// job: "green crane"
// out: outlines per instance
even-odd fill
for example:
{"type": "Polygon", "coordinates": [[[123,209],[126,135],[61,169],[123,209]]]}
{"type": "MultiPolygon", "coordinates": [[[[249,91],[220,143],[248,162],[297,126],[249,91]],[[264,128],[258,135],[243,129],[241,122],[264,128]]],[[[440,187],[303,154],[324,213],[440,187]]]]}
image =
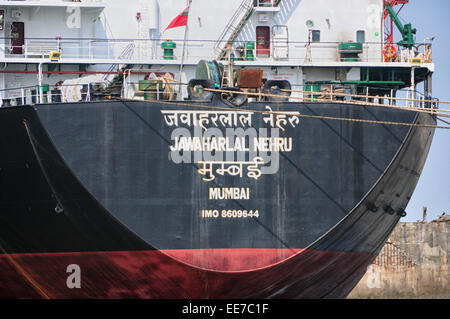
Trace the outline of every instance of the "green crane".
{"type": "Polygon", "coordinates": [[[390,3],[386,2],[386,9],[391,18],[392,19],[399,30],[403,38],[403,40],[399,42],[398,41],[398,45],[408,48],[411,48],[415,46],[414,36],[412,36],[416,34],[416,29],[413,29],[411,24],[410,23],[405,25],[403,25],[398,16],[395,12],[390,3]]]}

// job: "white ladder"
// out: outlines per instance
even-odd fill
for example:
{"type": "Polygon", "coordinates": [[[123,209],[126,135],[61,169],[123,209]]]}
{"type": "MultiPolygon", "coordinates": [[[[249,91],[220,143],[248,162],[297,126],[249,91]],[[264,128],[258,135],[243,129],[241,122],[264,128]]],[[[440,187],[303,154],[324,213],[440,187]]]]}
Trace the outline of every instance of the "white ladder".
{"type": "Polygon", "coordinates": [[[250,16],[253,11],[254,5],[254,0],[243,0],[222,32],[215,44],[214,49],[218,56],[218,60],[223,59],[227,45],[233,41],[242,27],[250,16]],[[225,38],[228,38],[225,44],[225,38]]]}
{"type": "Polygon", "coordinates": [[[228,43],[226,50],[226,58],[228,62],[228,65],[224,67],[224,69],[221,82],[221,87],[232,87],[233,85],[233,63],[231,53],[232,55],[232,45],[228,43]]]}

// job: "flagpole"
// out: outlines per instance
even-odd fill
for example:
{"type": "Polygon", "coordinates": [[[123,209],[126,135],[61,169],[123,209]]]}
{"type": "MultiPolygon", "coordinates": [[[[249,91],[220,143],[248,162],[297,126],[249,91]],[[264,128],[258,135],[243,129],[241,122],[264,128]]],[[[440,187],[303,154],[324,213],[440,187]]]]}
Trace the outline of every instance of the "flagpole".
{"type": "MultiPolygon", "coordinates": [[[[184,40],[183,43],[183,48],[181,61],[179,75],[179,86],[178,95],[181,96],[181,86],[182,88],[181,80],[182,72],[184,65],[184,61],[187,47],[186,42],[187,44],[188,30],[188,25],[189,17],[190,15],[188,14],[187,20],[185,28],[184,40]]],[[[191,4],[192,0],[187,0],[187,4],[188,6],[191,4]]]]}

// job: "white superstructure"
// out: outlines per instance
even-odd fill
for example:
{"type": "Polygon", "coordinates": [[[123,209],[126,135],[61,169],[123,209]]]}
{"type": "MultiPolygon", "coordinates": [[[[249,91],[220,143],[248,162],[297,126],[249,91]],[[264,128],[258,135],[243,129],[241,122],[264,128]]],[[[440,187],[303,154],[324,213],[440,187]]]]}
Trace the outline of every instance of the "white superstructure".
{"type": "MultiPolygon", "coordinates": [[[[189,5],[189,1],[183,0],[40,0],[10,1],[0,0],[0,89],[11,89],[1,92],[3,101],[23,96],[24,92],[15,88],[46,83],[52,86],[61,81],[88,75],[97,75],[99,81],[112,78],[114,72],[133,65],[128,81],[136,82],[150,72],[157,74],[170,73],[176,79],[184,82],[194,77],[196,64],[201,60],[219,60],[225,56],[228,42],[232,44],[235,68],[243,67],[264,69],[264,78],[289,81],[294,88],[303,88],[306,82],[321,81],[363,81],[364,68],[378,68],[391,67],[411,69],[411,56],[406,56],[394,62],[386,62],[383,56],[384,38],[384,0],[191,0],[187,26],[165,30],[169,23],[189,5]],[[345,59],[338,48],[341,43],[362,43],[362,52],[358,53],[355,59],[345,59]],[[173,59],[166,59],[161,45],[167,38],[176,43],[173,59]],[[246,59],[245,43],[254,43],[255,47],[250,54],[255,58],[246,59]],[[60,52],[61,58],[51,60],[51,52],[60,52]]],[[[420,67],[432,72],[434,67],[431,61],[424,61],[420,67]]],[[[186,97],[186,91],[184,86],[180,97],[186,97]]],[[[226,65],[230,61],[225,59],[222,63],[226,65]]]]}

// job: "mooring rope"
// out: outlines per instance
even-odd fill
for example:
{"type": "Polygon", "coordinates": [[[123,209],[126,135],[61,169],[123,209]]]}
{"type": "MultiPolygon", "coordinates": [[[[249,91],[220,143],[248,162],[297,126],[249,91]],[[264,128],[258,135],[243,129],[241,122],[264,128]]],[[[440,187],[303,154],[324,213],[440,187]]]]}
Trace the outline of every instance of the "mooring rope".
{"type": "MultiPolygon", "coordinates": [[[[299,117],[306,118],[328,120],[333,120],[353,122],[373,124],[405,126],[425,128],[446,129],[450,130],[450,126],[443,126],[424,124],[413,123],[395,122],[390,121],[368,120],[352,118],[338,117],[315,115],[310,115],[298,113],[299,114],[294,114],[299,117]]],[[[251,112],[263,114],[286,115],[292,115],[292,111],[269,111],[265,110],[243,109],[228,107],[212,105],[206,105],[185,103],[181,102],[169,101],[154,101],[152,102],[169,105],[184,106],[192,108],[197,108],[210,109],[222,111],[247,112],[251,112]]],[[[136,102],[143,102],[143,100],[131,99],[125,99],[117,98],[116,100],[136,102]]],[[[228,91],[230,92],[237,93],[234,91],[228,91]]]]}
{"type": "MultiPolygon", "coordinates": [[[[262,93],[254,92],[238,92],[229,90],[204,88],[203,90],[208,91],[219,93],[236,94],[240,94],[257,96],[264,97],[270,97],[282,99],[292,99],[299,100],[303,102],[306,100],[310,102],[317,102],[337,104],[345,104],[363,106],[369,106],[389,108],[416,112],[425,113],[438,116],[450,118],[450,114],[445,114],[437,112],[437,110],[430,109],[426,109],[414,107],[408,107],[400,106],[386,105],[375,103],[359,101],[350,101],[346,100],[340,101],[325,99],[290,96],[286,96],[277,94],[262,93]]],[[[444,111],[450,111],[450,110],[441,110],[444,111]]],[[[436,101],[433,103],[437,103],[436,101]]]]}

